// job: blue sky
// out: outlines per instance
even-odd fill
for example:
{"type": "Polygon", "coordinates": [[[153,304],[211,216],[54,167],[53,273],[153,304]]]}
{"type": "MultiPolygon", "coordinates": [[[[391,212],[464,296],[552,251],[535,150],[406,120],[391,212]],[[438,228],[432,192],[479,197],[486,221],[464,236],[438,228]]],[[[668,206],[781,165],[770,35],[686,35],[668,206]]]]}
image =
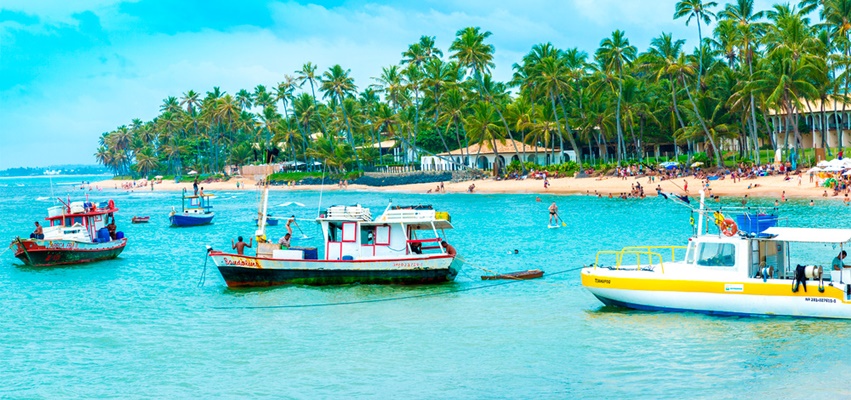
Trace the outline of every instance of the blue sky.
{"type": "MultiPolygon", "coordinates": [[[[479,0],[365,1],[322,1],[316,2],[253,0],[232,1],[212,0],[3,0],[0,4],[0,169],[21,166],[43,166],[71,163],[93,164],[98,136],[138,117],[146,121],[156,116],[163,99],[191,89],[203,93],[217,86],[229,93],[261,84],[272,86],[310,60],[322,71],[337,63],[350,70],[359,88],[372,84],[382,67],[399,62],[401,52],[422,35],[436,36],[438,45],[445,53],[457,30],[471,25],[493,32],[490,41],[496,48],[494,78],[507,81],[513,64],[535,44],[548,41],[561,48],[577,47],[592,54],[601,40],[620,28],[641,52],[663,31],[696,44],[697,32],[693,22],[686,28],[684,20],[672,20],[675,0],[581,0],[504,2],[479,0]]],[[[771,0],[756,0],[758,10],[770,7],[771,0]]]]}

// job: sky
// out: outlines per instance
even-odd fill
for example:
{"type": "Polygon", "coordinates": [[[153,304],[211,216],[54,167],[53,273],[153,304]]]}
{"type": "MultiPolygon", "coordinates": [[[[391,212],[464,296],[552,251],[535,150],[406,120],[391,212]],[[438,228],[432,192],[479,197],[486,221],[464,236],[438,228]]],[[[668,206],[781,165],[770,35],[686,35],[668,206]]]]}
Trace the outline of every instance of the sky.
{"type": "MultiPolygon", "coordinates": [[[[697,43],[697,28],[693,20],[687,27],[684,19],[673,20],[675,0],[526,0],[521,2],[473,0],[366,1],[178,0],[1,0],[0,5],[0,169],[23,166],[40,167],[63,164],[95,164],[94,155],[100,135],[138,118],[146,121],[156,117],[163,99],[193,90],[203,94],[216,86],[230,94],[262,84],[273,87],[308,61],[318,65],[320,73],[337,63],[350,71],[359,90],[373,83],[383,67],[398,63],[404,50],[424,35],[433,36],[446,56],[457,31],[472,25],[493,33],[487,41],[495,46],[493,76],[499,81],[509,80],[512,66],[535,44],[549,42],[560,48],[576,47],[593,55],[601,40],[620,28],[640,51],[646,50],[651,40],[664,31],[686,40],[690,49],[697,43]]],[[[770,8],[772,0],[756,0],[757,10],[770,8]]]]}

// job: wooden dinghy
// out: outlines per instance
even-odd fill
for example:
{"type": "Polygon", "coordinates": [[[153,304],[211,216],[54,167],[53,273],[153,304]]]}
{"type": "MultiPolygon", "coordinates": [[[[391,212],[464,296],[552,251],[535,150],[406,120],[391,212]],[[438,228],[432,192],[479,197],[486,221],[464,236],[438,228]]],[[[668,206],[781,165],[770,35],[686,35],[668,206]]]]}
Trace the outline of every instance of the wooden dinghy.
{"type": "Polygon", "coordinates": [[[544,273],[542,270],[536,269],[528,270],[496,275],[485,275],[481,276],[481,280],[523,280],[541,278],[544,273]]]}
{"type": "Polygon", "coordinates": [[[134,216],[131,221],[133,223],[148,223],[150,219],[150,217],[148,216],[134,216]]]}

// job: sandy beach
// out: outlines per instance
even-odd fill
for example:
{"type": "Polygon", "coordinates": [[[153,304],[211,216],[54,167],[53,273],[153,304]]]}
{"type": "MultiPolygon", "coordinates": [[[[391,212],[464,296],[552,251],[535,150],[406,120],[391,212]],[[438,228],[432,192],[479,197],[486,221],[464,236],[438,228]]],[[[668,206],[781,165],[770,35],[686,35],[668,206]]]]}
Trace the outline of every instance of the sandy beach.
{"type": "MultiPolygon", "coordinates": [[[[466,193],[470,185],[475,184],[474,193],[537,194],[554,194],[558,195],[596,193],[617,195],[630,192],[633,184],[639,183],[644,187],[646,196],[656,196],[655,189],[658,184],[664,192],[684,194],[687,182],[688,193],[696,196],[701,186],[701,180],[693,177],[659,181],[658,177],[651,183],[646,176],[623,179],[614,177],[594,178],[561,178],[549,180],[550,186],[545,189],[543,180],[537,179],[515,180],[500,180],[486,179],[453,183],[444,182],[445,193],[466,193]]],[[[782,175],[745,179],[734,183],[732,179],[710,181],[711,194],[720,196],[774,198],[780,199],[784,191],[787,198],[822,198],[826,189],[811,183],[808,175],[803,174],[799,185],[798,176],[793,176],[788,180],[782,175]]],[[[435,193],[439,183],[414,184],[382,187],[351,184],[346,188],[340,188],[336,182],[324,186],[324,190],[320,185],[272,186],[272,190],[281,190],[370,191],[410,193],[426,193],[430,190],[435,193]]],[[[241,190],[252,190],[257,187],[253,180],[232,178],[223,182],[200,183],[206,193],[237,190],[237,181],[241,190]]],[[[192,183],[175,183],[171,181],[163,181],[154,185],[154,190],[169,191],[192,190],[192,183]]],[[[118,188],[133,181],[113,180],[105,180],[91,183],[105,189],[118,188]]],[[[833,191],[828,189],[828,198],[841,200],[843,196],[832,196],[833,191]]],[[[150,190],[150,186],[136,187],[132,191],[150,190]]]]}

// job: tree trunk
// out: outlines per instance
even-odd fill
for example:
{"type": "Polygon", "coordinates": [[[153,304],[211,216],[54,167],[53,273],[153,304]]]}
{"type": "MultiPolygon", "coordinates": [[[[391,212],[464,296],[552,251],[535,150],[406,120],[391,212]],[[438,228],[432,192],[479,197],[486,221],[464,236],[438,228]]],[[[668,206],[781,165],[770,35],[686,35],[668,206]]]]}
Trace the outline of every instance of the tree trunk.
{"type": "Polygon", "coordinates": [[[689,100],[692,104],[693,110],[699,121],[706,135],[709,140],[716,157],[716,167],[721,168],[722,166],[722,160],[721,155],[715,143],[714,139],[710,133],[705,123],[705,122],[700,114],[696,104],[693,99],[688,88],[685,83],[685,81],[683,78],[683,83],[689,100]]]}

